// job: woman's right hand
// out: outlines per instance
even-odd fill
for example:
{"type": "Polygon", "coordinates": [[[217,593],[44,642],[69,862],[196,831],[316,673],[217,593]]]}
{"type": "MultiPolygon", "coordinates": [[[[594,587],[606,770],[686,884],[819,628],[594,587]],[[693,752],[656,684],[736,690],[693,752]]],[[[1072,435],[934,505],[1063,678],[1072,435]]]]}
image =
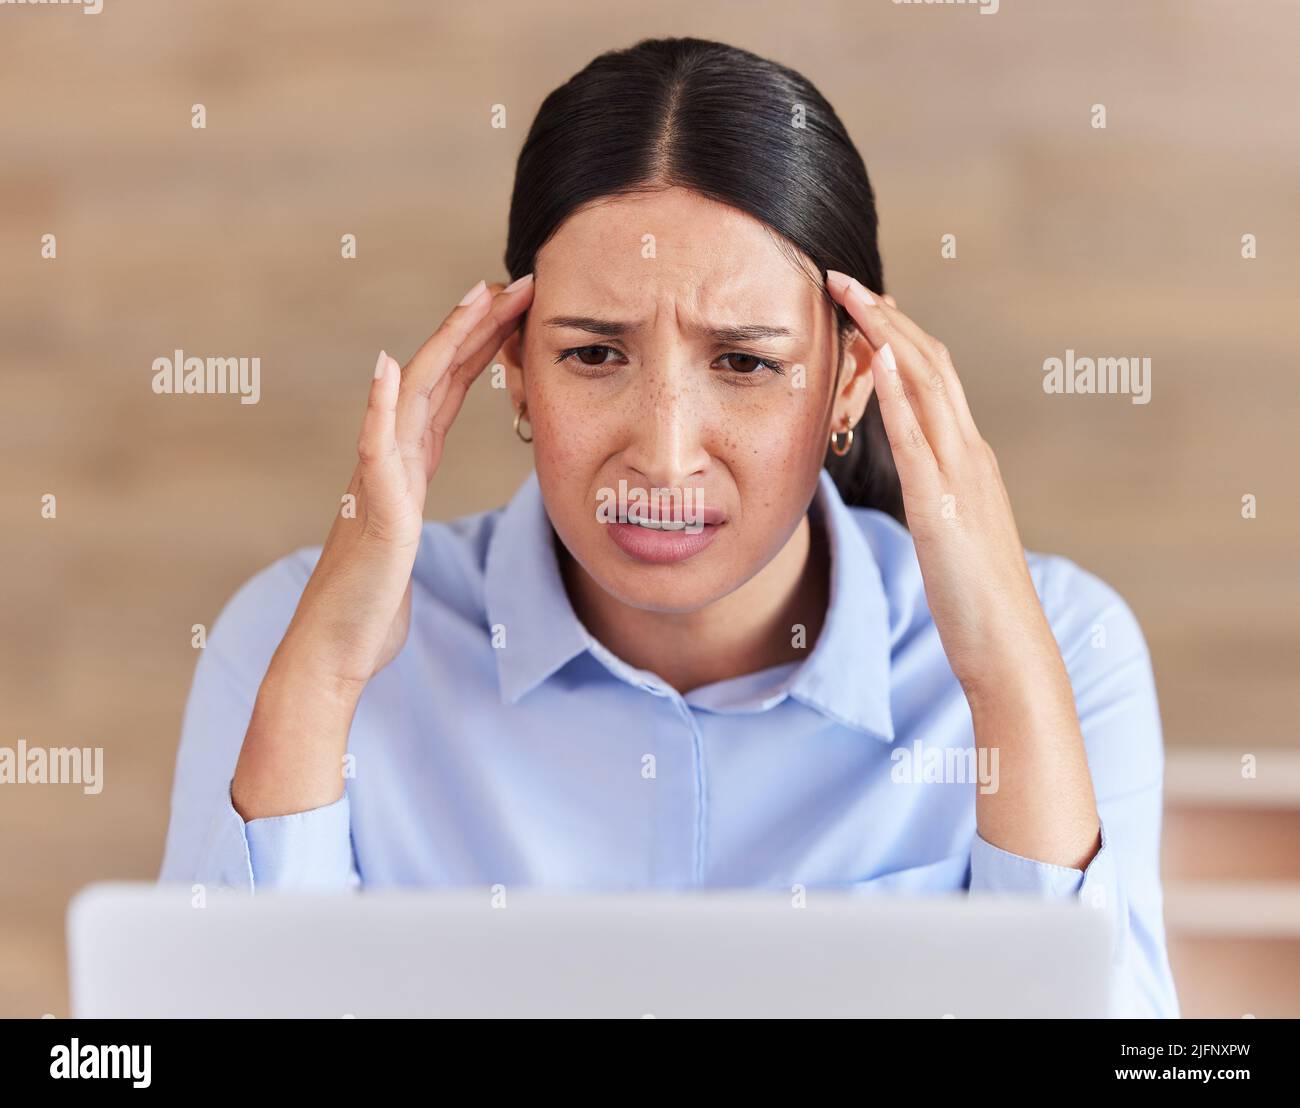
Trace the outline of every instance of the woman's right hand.
{"type": "Polygon", "coordinates": [[[381,352],[357,444],[358,464],[286,637],[286,645],[325,679],[361,687],[400,652],[409,628],[411,575],[421,536],[427,488],[441,460],[446,435],[460,409],[467,390],[513,330],[532,299],[532,280],[507,292],[479,281],[401,371],[391,357],[381,352]]]}
{"type": "Polygon", "coordinates": [[[396,656],[406,639],[410,621],[412,572],[421,537],[427,488],[441,460],[446,434],[460,409],[467,390],[513,330],[533,300],[531,274],[508,289],[479,282],[402,369],[381,351],[357,443],[358,463],[316,565],[261,685],[232,785],[232,799],[244,820],[304,810],[337,800],[342,792],[340,765],[357,700],[369,679],[396,656]]]}

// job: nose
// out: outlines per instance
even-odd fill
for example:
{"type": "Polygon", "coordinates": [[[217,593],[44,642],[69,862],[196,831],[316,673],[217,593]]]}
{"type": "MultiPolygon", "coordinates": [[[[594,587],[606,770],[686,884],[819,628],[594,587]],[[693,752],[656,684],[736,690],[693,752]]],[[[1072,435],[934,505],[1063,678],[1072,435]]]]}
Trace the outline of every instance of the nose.
{"type": "Polygon", "coordinates": [[[629,441],[624,453],[624,462],[635,476],[648,487],[674,489],[698,482],[707,468],[708,456],[704,441],[706,418],[701,398],[686,372],[670,369],[661,371],[647,368],[640,379],[638,393],[630,412],[629,441]]]}

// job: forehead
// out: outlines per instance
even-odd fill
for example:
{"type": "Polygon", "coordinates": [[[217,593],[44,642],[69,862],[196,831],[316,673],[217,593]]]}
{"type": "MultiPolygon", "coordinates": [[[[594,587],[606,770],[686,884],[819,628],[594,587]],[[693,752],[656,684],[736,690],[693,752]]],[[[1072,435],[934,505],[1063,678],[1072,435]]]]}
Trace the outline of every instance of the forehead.
{"type": "Polygon", "coordinates": [[[604,309],[646,312],[657,302],[669,302],[713,316],[779,312],[793,319],[806,319],[817,303],[817,288],[778,244],[774,233],[747,213],[679,187],[645,195],[604,199],[572,214],[537,255],[537,300],[567,311],[575,298],[598,298],[604,309]]]}

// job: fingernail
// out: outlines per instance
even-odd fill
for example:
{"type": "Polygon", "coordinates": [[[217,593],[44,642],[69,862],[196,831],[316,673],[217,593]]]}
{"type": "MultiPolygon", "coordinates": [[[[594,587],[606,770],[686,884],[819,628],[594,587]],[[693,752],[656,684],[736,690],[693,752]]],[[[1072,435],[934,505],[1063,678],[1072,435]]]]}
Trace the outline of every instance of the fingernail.
{"type": "Polygon", "coordinates": [[[897,373],[897,367],[896,360],[889,343],[886,343],[877,350],[877,355],[882,365],[888,373],[893,374],[897,373]]]}
{"type": "Polygon", "coordinates": [[[503,292],[508,293],[514,291],[522,286],[527,282],[532,280],[533,274],[529,273],[519,278],[506,286],[503,292]]]}
{"type": "Polygon", "coordinates": [[[850,280],[851,286],[851,292],[856,293],[869,305],[875,305],[875,300],[861,282],[854,278],[850,280]]]}
{"type": "Polygon", "coordinates": [[[374,378],[378,379],[382,376],[387,356],[385,351],[381,350],[378,356],[374,371],[374,378]]]}
{"type": "Polygon", "coordinates": [[[837,293],[842,293],[844,289],[852,280],[848,275],[838,271],[828,270],[826,280],[827,286],[837,293]]]}
{"type": "Polygon", "coordinates": [[[486,290],[486,284],[484,280],[480,280],[471,288],[459,302],[459,306],[467,306],[477,300],[482,293],[486,290]]]}

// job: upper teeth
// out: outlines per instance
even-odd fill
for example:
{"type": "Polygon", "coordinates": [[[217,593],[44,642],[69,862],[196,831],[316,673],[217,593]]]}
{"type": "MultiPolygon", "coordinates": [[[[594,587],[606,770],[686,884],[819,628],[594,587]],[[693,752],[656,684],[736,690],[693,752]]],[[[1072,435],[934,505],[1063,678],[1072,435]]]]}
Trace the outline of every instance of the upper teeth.
{"type": "Polygon", "coordinates": [[[629,513],[627,518],[629,523],[634,523],[640,526],[652,529],[663,529],[667,530],[680,529],[685,526],[685,521],[659,520],[639,517],[636,513],[629,513]]]}

